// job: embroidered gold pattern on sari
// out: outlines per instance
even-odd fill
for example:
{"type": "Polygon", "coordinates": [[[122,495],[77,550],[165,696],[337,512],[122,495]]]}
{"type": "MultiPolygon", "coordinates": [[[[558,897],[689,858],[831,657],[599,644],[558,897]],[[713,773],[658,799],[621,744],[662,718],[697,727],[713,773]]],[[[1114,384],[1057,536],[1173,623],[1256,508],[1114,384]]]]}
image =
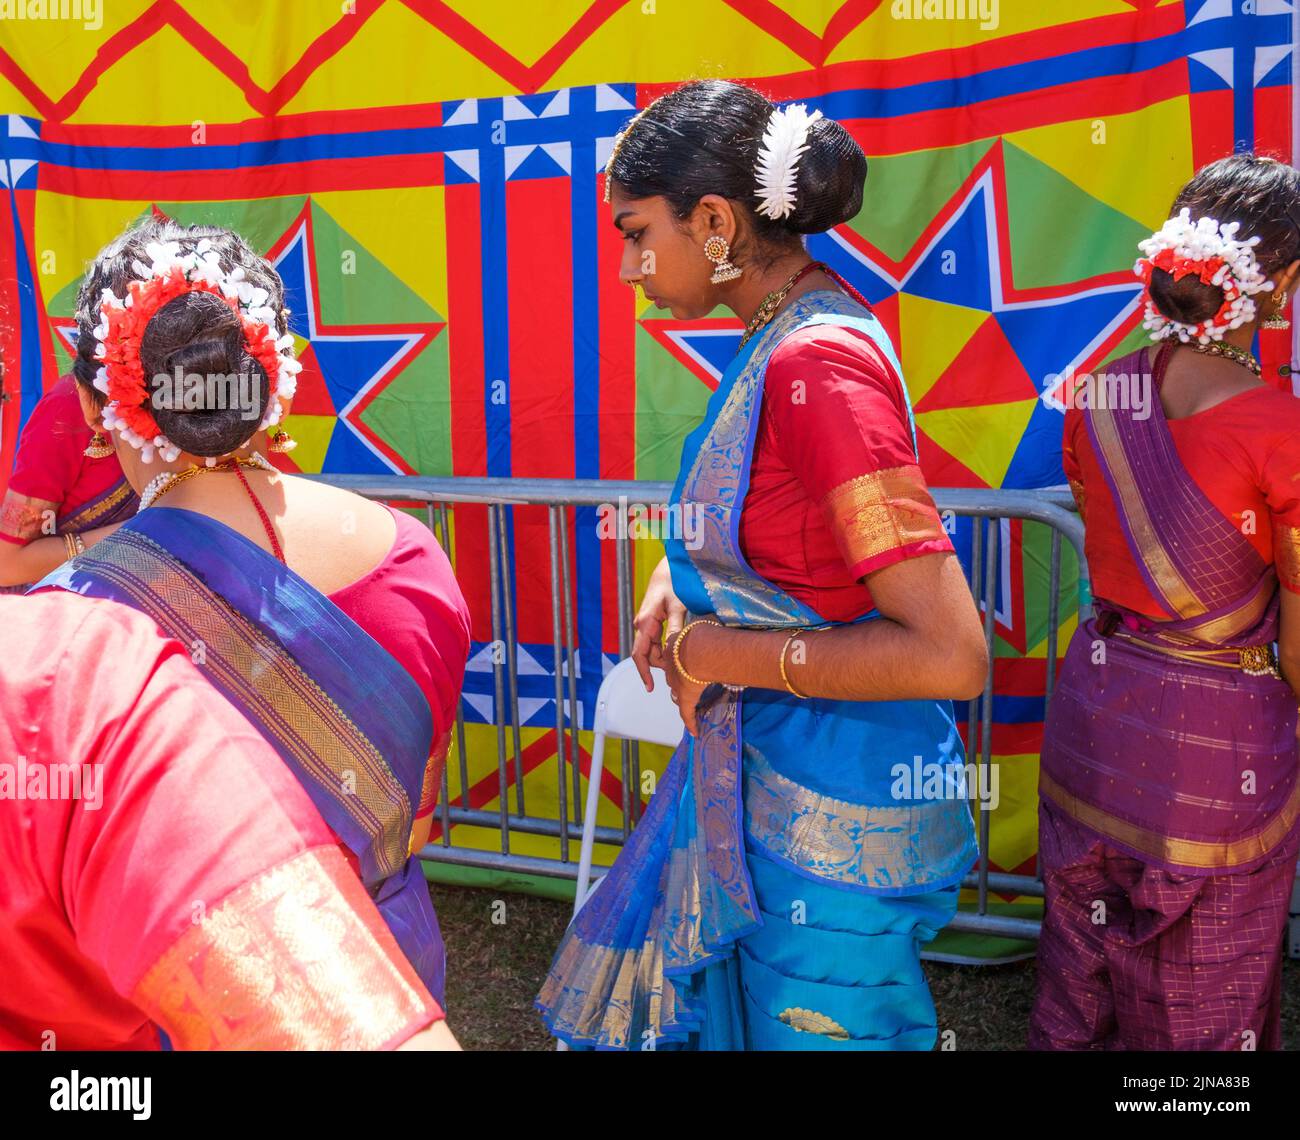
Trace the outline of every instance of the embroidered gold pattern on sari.
{"type": "Polygon", "coordinates": [[[134,497],[134,489],[124,480],[99,500],[80,509],[64,520],[61,531],[74,529],[81,532],[94,528],[99,520],[112,513],[128,499],[134,497]]]}
{"type": "Polygon", "coordinates": [[[825,1036],[833,1040],[847,1041],[851,1038],[846,1028],[826,1015],[819,1012],[798,1007],[790,1007],[779,1013],[779,1020],[798,1032],[807,1032],[825,1036]]]}
{"type": "Polygon", "coordinates": [[[1278,525],[1275,530],[1274,538],[1275,558],[1277,573],[1280,583],[1295,592],[1300,592],[1300,528],[1284,525],[1278,525]]]}
{"type": "Polygon", "coordinates": [[[945,532],[919,467],[912,464],[865,474],[849,480],[832,489],[822,500],[822,505],[833,521],[832,527],[847,565],[855,567],[888,551],[925,541],[944,538],[945,532]]]}
{"type": "Polygon", "coordinates": [[[1085,514],[1085,489],[1084,485],[1081,481],[1070,478],[1068,483],[1077,507],[1079,513],[1082,518],[1085,514]]]}
{"type": "Polygon", "coordinates": [[[896,806],[866,805],[829,797],[781,776],[758,748],[745,743],[745,830],[768,851],[828,880],[886,888],[892,885],[926,883],[928,868],[948,869],[952,850],[959,849],[971,820],[967,799],[941,799],[896,806]]]}
{"type": "Polygon", "coordinates": [[[336,846],[308,850],[267,871],[235,890],[180,936],[138,983],[133,1000],[164,1028],[178,1049],[375,1049],[396,1044],[436,1017],[436,1006],[370,905],[364,888],[336,846]]]}

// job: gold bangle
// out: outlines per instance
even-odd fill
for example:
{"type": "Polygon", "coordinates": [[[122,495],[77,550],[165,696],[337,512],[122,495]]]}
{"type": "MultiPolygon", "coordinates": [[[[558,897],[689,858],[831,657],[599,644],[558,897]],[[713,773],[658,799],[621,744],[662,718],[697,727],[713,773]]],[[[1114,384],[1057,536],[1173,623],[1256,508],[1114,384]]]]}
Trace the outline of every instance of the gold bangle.
{"type": "Polygon", "coordinates": [[[786,669],[786,657],[789,647],[796,637],[808,631],[804,629],[796,629],[789,634],[782,648],[779,659],[779,667],[782,680],[787,690],[793,695],[800,699],[807,699],[807,695],[796,690],[792,684],[786,669]]]}
{"type": "Polygon", "coordinates": [[[73,532],[67,532],[62,535],[68,560],[72,559],[78,554],[84,552],[85,547],[79,535],[73,532]]]}
{"type": "Polygon", "coordinates": [[[703,618],[691,622],[686,625],[673,643],[672,654],[673,663],[676,670],[683,678],[693,684],[703,686],[709,683],[693,676],[685,670],[680,658],[680,649],[691,629],[702,624],[720,626],[719,622],[711,618],[703,618]]]}

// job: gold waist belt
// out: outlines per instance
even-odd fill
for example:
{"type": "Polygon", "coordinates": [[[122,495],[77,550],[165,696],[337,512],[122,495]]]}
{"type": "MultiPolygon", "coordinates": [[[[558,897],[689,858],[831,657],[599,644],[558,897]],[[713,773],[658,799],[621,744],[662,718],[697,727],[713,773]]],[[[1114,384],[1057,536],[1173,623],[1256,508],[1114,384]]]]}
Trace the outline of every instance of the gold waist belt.
{"type": "Polygon", "coordinates": [[[1161,655],[1202,664],[1240,670],[1245,675],[1282,677],[1273,645],[1269,643],[1239,648],[1211,647],[1176,647],[1134,636],[1122,627],[1114,629],[1112,636],[1146,647],[1161,655]]]}

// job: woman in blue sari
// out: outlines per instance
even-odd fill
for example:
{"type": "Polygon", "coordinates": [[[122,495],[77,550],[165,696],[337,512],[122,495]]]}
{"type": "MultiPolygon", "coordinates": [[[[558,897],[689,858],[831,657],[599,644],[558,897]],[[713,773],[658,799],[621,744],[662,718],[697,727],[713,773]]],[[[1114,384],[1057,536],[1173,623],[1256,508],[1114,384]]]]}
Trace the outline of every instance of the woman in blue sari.
{"type": "Polygon", "coordinates": [[[701,318],[722,304],[747,323],[739,351],[711,399],[704,421],[687,439],[672,501],[688,523],[653,576],[638,617],[635,656],[649,689],[651,664],[663,667],[688,729],[633,835],[565,936],[537,1002],[550,1031],[573,1046],[607,1048],[931,1050],[938,1028],[918,952],[954,914],[960,881],[975,858],[974,832],[951,700],[970,698],[983,688],[987,659],[980,623],[959,565],[919,470],[911,413],[894,349],[866,302],[828,268],[811,260],[800,239],[850,219],[860,208],[867,160],[843,127],[799,106],[779,109],[745,86],[710,80],[686,85],[650,104],[616,139],[605,177],[613,217],[627,244],[620,276],[679,319],[701,318]]]}
{"type": "Polygon", "coordinates": [[[423,984],[442,1003],[445,963],[443,943],[418,859],[438,792],[468,648],[468,612],[445,556],[427,528],[407,516],[338,489],[281,474],[262,455],[292,394],[296,369],[280,277],[237,234],[214,227],[188,227],[156,218],[121,236],[97,257],[79,292],[77,381],[87,423],[108,433],[128,481],[140,496],[140,513],[36,584],[118,601],[150,615],[164,632],[188,646],[205,676],[259,730],[297,777],[337,840],[423,984]]]}

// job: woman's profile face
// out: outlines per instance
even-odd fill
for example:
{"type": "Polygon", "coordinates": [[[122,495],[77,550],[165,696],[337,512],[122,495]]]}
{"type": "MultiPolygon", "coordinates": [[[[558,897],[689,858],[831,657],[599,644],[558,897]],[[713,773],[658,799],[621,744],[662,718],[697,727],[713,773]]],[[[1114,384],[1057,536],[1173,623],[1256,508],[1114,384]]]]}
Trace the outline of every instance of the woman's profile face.
{"type": "Polygon", "coordinates": [[[640,285],[646,295],[658,308],[670,310],[674,318],[688,320],[706,317],[720,301],[717,288],[710,281],[714,266],[703,254],[703,234],[697,235],[691,221],[684,222],[676,218],[664,197],[628,198],[616,182],[611,190],[611,210],[614,223],[623,236],[624,250],[620,266],[620,280],[629,285],[640,285]]]}

